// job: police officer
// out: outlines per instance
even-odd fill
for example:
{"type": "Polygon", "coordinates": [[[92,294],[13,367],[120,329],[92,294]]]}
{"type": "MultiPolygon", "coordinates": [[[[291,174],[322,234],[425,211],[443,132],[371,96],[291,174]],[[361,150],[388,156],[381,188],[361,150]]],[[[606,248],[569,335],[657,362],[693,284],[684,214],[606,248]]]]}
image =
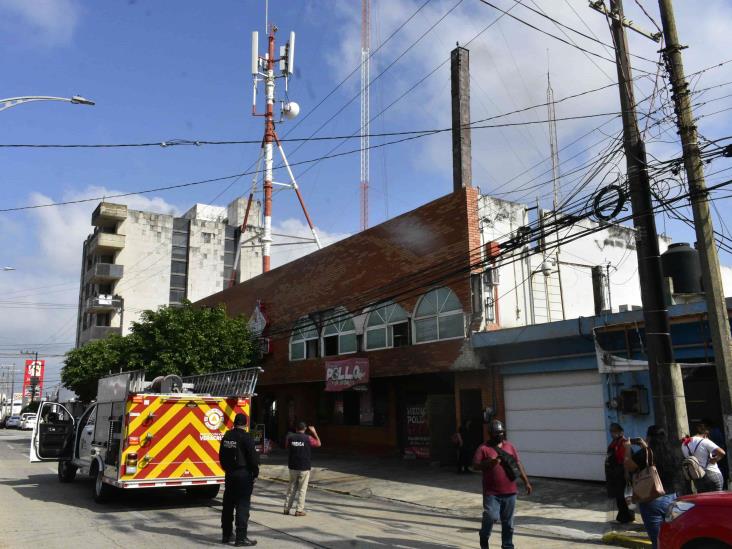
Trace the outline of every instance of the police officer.
{"type": "Polygon", "coordinates": [[[236,508],[236,529],[235,546],[253,546],[257,544],[257,540],[252,540],[247,537],[247,532],[250,509],[250,503],[254,482],[259,473],[259,457],[256,451],[252,438],[246,430],[247,422],[247,416],[243,414],[236,414],[234,421],[234,428],[226,433],[221,442],[219,457],[220,463],[225,472],[225,489],[223,498],[222,519],[222,543],[230,543],[232,535],[234,514],[236,508]]]}

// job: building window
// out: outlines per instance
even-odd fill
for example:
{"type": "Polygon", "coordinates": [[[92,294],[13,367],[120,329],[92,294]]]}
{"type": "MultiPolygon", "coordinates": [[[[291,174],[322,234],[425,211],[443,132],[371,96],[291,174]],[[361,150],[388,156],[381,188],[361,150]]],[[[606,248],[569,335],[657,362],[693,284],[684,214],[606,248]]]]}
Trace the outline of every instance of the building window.
{"type": "Polygon", "coordinates": [[[464,337],[465,333],[464,318],[461,305],[457,297],[450,288],[439,288],[424,295],[421,299],[417,307],[414,319],[415,342],[420,343],[453,338],[464,337]]]}
{"type": "Polygon", "coordinates": [[[366,324],[366,350],[372,350],[404,346],[409,344],[409,321],[406,311],[398,304],[390,303],[370,312],[366,324]]]}
{"type": "Polygon", "coordinates": [[[331,315],[331,319],[326,321],[323,327],[323,356],[332,356],[355,353],[357,350],[357,338],[355,330],[355,326],[352,318],[345,309],[338,309],[331,315]]]}
{"type": "Polygon", "coordinates": [[[204,244],[205,243],[211,243],[212,239],[214,235],[213,233],[203,232],[202,235],[204,244]]]}
{"type": "Polygon", "coordinates": [[[302,317],[297,323],[290,340],[290,361],[302,360],[310,358],[316,358],[318,355],[318,340],[319,342],[318,332],[315,324],[306,317],[302,317]]]}

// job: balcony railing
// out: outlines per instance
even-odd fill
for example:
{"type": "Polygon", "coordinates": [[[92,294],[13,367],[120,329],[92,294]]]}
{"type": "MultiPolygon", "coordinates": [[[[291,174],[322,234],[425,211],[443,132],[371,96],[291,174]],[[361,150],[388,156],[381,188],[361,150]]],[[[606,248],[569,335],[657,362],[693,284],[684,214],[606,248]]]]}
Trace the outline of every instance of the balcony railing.
{"type": "Polygon", "coordinates": [[[91,326],[81,332],[79,340],[80,345],[92,340],[102,339],[112,334],[122,335],[122,327],[104,326],[91,326]]]}
{"type": "Polygon", "coordinates": [[[122,306],[122,299],[117,296],[105,295],[101,295],[97,296],[93,296],[86,299],[86,312],[105,312],[119,310],[122,306]]]}
{"type": "Polygon", "coordinates": [[[92,283],[104,281],[118,280],[122,278],[124,273],[124,266],[119,264],[103,263],[96,263],[86,271],[86,281],[92,283]]]}
{"type": "Polygon", "coordinates": [[[113,233],[97,232],[89,243],[88,252],[111,250],[120,250],[124,248],[125,244],[125,235],[113,233]]]}
{"type": "Polygon", "coordinates": [[[92,225],[99,227],[106,226],[113,226],[127,218],[127,206],[125,205],[103,202],[101,202],[93,212],[91,220],[92,225]]]}

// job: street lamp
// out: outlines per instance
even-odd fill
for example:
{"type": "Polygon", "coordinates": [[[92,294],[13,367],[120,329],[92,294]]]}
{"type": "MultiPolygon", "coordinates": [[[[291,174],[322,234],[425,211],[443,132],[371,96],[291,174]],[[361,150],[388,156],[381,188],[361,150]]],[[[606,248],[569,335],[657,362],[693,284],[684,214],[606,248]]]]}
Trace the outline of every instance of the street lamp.
{"type": "Polygon", "coordinates": [[[68,102],[74,104],[89,105],[91,106],[96,104],[94,102],[81,96],[76,95],[69,98],[49,96],[25,96],[0,99],[0,111],[25,103],[41,101],[57,101],[68,102]]]}

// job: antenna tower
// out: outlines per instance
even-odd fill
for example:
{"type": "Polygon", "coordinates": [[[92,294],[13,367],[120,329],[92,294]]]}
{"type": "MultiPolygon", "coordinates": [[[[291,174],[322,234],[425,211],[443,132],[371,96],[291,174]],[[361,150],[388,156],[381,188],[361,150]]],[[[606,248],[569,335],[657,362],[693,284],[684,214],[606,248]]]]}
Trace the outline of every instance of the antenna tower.
{"type": "Polygon", "coordinates": [[[369,151],[370,115],[369,111],[370,105],[369,93],[370,69],[370,0],[362,0],[361,5],[362,20],[361,25],[361,61],[360,126],[361,130],[360,145],[360,210],[361,230],[366,230],[369,225],[369,209],[368,205],[369,183],[369,151]]]}
{"type": "Polygon", "coordinates": [[[264,117],[264,135],[250,194],[240,233],[230,285],[235,284],[241,249],[245,240],[248,218],[254,193],[256,192],[258,176],[263,162],[264,219],[262,235],[260,239],[263,248],[262,257],[263,272],[268,272],[271,267],[272,223],[272,204],[274,185],[294,190],[312,234],[312,241],[319,249],[323,248],[306,207],[303,198],[276,131],[275,114],[276,93],[276,79],[284,79],[285,100],[280,102],[280,114],[278,122],[294,118],[299,114],[300,108],[298,104],[288,98],[288,82],[294,71],[295,47],[295,33],[290,31],[289,42],[279,48],[279,56],[276,55],[276,25],[271,24],[267,30],[268,35],[266,54],[259,56],[259,32],[253,31],[252,36],[251,70],[253,77],[252,115],[264,117]],[[273,177],[274,148],[276,145],[289,179],[287,183],[275,182],[273,177]],[[264,113],[258,114],[256,108],[257,91],[259,82],[263,82],[266,102],[264,113]]]}
{"type": "Polygon", "coordinates": [[[547,100],[549,127],[550,149],[552,165],[553,201],[553,209],[556,213],[559,203],[559,180],[560,176],[559,171],[558,144],[555,105],[554,96],[550,81],[549,71],[547,71],[547,100]]]}

